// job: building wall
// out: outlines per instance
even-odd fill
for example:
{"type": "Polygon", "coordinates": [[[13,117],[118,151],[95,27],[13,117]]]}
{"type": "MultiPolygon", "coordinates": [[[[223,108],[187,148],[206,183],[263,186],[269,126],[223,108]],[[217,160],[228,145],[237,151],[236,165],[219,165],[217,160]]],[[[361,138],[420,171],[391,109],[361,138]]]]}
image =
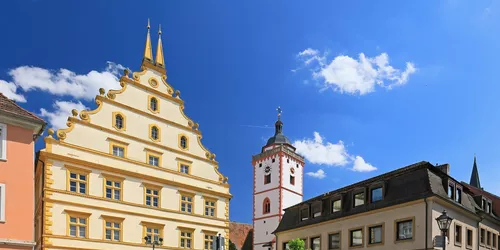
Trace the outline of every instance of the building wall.
{"type": "MultiPolygon", "coordinates": [[[[303,192],[303,168],[302,163],[299,162],[294,160],[295,159],[286,155],[285,154],[283,161],[283,174],[282,179],[283,187],[290,190],[300,194],[304,193],[303,192]],[[295,185],[290,184],[290,175],[295,176],[295,185]],[[294,169],[294,173],[292,174],[290,169],[294,169]]],[[[296,204],[296,203],[288,205],[288,206],[296,204]]]]}
{"type": "Polygon", "coordinates": [[[144,225],[154,225],[162,229],[163,245],[172,248],[180,248],[180,231],[192,231],[192,249],[204,249],[204,235],[221,235],[228,239],[229,233],[229,200],[231,196],[226,179],[218,170],[218,164],[215,160],[215,155],[206,149],[200,141],[201,135],[196,124],[182,113],[183,103],[179,96],[173,96],[174,90],[163,81],[160,74],[147,67],[142,72],[134,73],[133,78],[121,78],[122,89],[109,92],[96,97],[96,110],[85,111],[68,119],[68,128],[57,131],[58,140],[54,139],[51,131],[46,139],[47,148],[41,151],[41,157],[46,163],[46,168],[37,180],[38,187],[37,194],[43,187],[45,200],[37,209],[37,217],[41,217],[41,222],[37,224],[36,231],[45,236],[37,240],[36,249],[61,249],[65,248],[78,249],[144,249],[144,225]],[[86,238],[77,238],[69,234],[68,218],[72,213],[88,217],[88,234],[86,238]],[[105,239],[104,226],[106,218],[117,218],[122,221],[122,237],[119,243],[105,239]],[[70,171],[79,171],[87,174],[87,193],[82,194],[73,192],[69,189],[68,178],[70,171]],[[105,198],[105,178],[112,176],[121,180],[121,200],[105,198]],[[160,190],[160,207],[153,207],[145,205],[145,187],[152,187],[160,190]],[[181,198],[183,194],[193,195],[193,213],[181,212],[181,198]],[[205,216],[205,200],[216,201],[216,212],[214,217],[205,216]],[[126,147],[125,157],[113,156],[111,150],[113,143],[126,147]],[[125,125],[121,130],[113,125],[114,114],[120,114],[124,117],[125,125]],[[161,157],[159,166],[149,165],[147,156],[149,152],[161,157]],[[152,95],[159,100],[159,112],[149,110],[149,99],[152,95]],[[150,135],[150,125],[156,125],[160,130],[160,139],[154,140],[150,135]],[[178,166],[181,162],[190,166],[189,174],[181,173],[178,166]],[[185,150],[180,145],[179,140],[181,135],[188,137],[188,146],[185,150]],[[159,84],[155,86],[150,85],[152,78],[159,84]]]}
{"type": "Polygon", "coordinates": [[[275,188],[279,187],[280,183],[279,184],[280,168],[280,160],[278,155],[275,155],[268,158],[262,160],[255,163],[254,169],[255,171],[254,175],[255,179],[255,184],[254,193],[258,193],[275,188]],[[267,166],[271,167],[271,182],[267,184],[264,184],[264,179],[265,175],[266,175],[264,171],[267,166]],[[274,158],[275,162],[272,162],[274,158]],[[262,164],[262,166],[259,165],[262,164]]]}
{"type": "Polygon", "coordinates": [[[286,208],[302,202],[303,198],[303,196],[291,192],[287,190],[282,190],[283,203],[282,208],[281,214],[283,215],[284,213],[284,209],[286,209],[286,208]]]}
{"type": "MultiPolygon", "coordinates": [[[[7,125],[7,141],[6,146],[7,160],[0,160],[0,184],[5,184],[5,222],[0,222],[0,239],[7,239],[19,241],[25,241],[34,242],[33,224],[34,204],[34,173],[33,169],[34,155],[34,151],[33,134],[32,130],[12,125],[7,125]]],[[[0,249],[7,249],[2,246],[0,249]]]]}
{"type": "Polygon", "coordinates": [[[425,204],[422,199],[417,201],[406,203],[391,207],[390,209],[381,209],[370,212],[359,214],[300,228],[278,233],[277,238],[277,250],[283,250],[283,243],[298,238],[307,239],[306,248],[311,247],[309,242],[311,238],[321,236],[321,249],[328,249],[328,233],[341,232],[341,249],[349,249],[349,229],[363,228],[363,247],[360,249],[367,248],[375,250],[390,249],[423,249],[425,244],[425,204]],[[396,242],[395,220],[397,220],[414,217],[414,239],[408,241],[396,242]],[[368,235],[367,230],[370,225],[380,224],[384,223],[384,241],[383,245],[374,245],[368,247],[367,243],[368,235]]]}
{"type": "Polygon", "coordinates": [[[279,214],[280,190],[278,189],[274,189],[267,192],[255,195],[255,206],[254,210],[255,218],[259,218],[279,214]],[[270,198],[269,199],[271,203],[270,209],[270,213],[266,214],[263,213],[263,203],[266,198],[270,198]]]}

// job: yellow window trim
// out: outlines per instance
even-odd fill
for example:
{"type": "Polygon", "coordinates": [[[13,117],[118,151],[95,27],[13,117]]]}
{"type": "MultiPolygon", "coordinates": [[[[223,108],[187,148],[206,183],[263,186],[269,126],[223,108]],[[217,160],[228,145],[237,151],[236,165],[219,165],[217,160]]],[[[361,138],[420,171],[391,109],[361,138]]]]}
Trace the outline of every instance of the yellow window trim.
{"type": "Polygon", "coordinates": [[[152,95],[148,95],[148,100],[147,107],[149,111],[156,114],[160,112],[160,102],[159,98],[156,97],[152,95]],[[151,108],[151,100],[154,99],[156,100],[157,109],[156,111],[151,108]]]}
{"type": "Polygon", "coordinates": [[[126,117],[122,112],[118,112],[112,112],[112,127],[114,128],[118,131],[125,131],[126,129],[126,117]],[[122,124],[122,128],[118,128],[116,124],[116,116],[118,115],[122,116],[123,119],[122,124]]]}
{"type": "MultiPolygon", "coordinates": [[[[114,146],[123,148],[124,152],[124,154],[123,158],[126,158],[127,156],[127,145],[129,144],[124,144],[111,141],[110,140],[109,147],[109,154],[112,155],[113,155],[113,148],[114,146]]],[[[123,157],[117,156],[115,157],[119,157],[121,158],[123,157]]]]}
{"type": "MultiPolygon", "coordinates": [[[[218,232],[214,231],[204,230],[205,229],[201,230],[201,231],[203,235],[203,244],[202,249],[206,249],[203,247],[205,247],[205,243],[207,242],[206,236],[210,236],[214,237],[211,241],[209,240],[207,241],[211,243],[210,244],[214,241],[216,236],[217,236],[218,232]]],[[[210,250],[210,247],[209,248],[210,250]]]]}
{"type": "Polygon", "coordinates": [[[158,167],[162,167],[162,154],[159,154],[155,152],[147,151],[146,152],[146,164],[148,164],[148,165],[156,167],[156,166],[149,164],[149,158],[150,156],[157,157],[158,159],[158,167]]]}
{"type": "Polygon", "coordinates": [[[415,231],[416,227],[415,222],[415,218],[414,216],[412,217],[408,217],[400,219],[394,221],[394,242],[396,243],[414,241],[415,239],[415,231]],[[411,219],[412,223],[412,238],[410,239],[398,240],[397,233],[398,228],[397,227],[398,222],[406,221],[410,221],[411,219]]]}
{"type": "Polygon", "coordinates": [[[120,225],[120,239],[118,242],[122,242],[123,242],[123,222],[125,219],[126,218],[112,216],[106,215],[101,215],[101,216],[103,219],[103,235],[102,239],[107,242],[111,241],[112,242],[116,242],[118,241],[112,240],[114,239],[108,240],[106,238],[106,222],[115,223],[119,223],[120,225]]]}
{"type": "MultiPolygon", "coordinates": [[[[183,213],[191,214],[195,214],[195,194],[179,190],[179,195],[180,193],[179,200],[179,211],[183,213]],[[191,213],[182,211],[182,202],[183,204],[182,198],[183,196],[190,197],[192,201],[190,202],[184,201],[184,203],[191,204],[191,213]]],[[[179,228],[181,228],[180,226],[179,228]]]]}
{"type": "Polygon", "coordinates": [[[123,146],[127,146],[130,144],[127,142],[123,141],[109,137],[107,139],[108,141],[123,145],[123,146]]]}
{"type": "MultiPolygon", "coordinates": [[[[147,183],[143,183],[144,189],[143,187],[144,192],[144,196],[143,194],[144,199],[143,204],[149,207],[157,208],[161,208],[161,196],[162,186],[160,186],[152,184],[147,183]],[[146,194],[147,189],[149,189],[153,191],[158,191],[158,207],[146,205],[146,201],[147,193],[146,194]]],[[[154,197],[154,195],[150,195],[153,197],[154,197]]],[[[151,202],[153,202],[152,199],[151,202]]]]}
{"type": "MultiPolygon", "coordinates": [[[[203,199],[204,210],[203,211],[203,216],[211,218],[216,218],[217,216],[217,211],[218,203],[217,205],[218,200],[217,198],[213,198],[204,196],[203,199]],[[214,211],[214,216],[207,215],[205,214],[206,210],[207,207],[206,202],[214,202],[214,207],[213,205],[214,211]]],[[[210,208],[212,208],[211,205],[210,208]]]]}
{"type": "MultiPolygon", "coordinates": [[[[164,226],[160,227],[151,226],[149,225],[144,225],[143,223],[143,235],[142,239],[144,240],[147,234],[147,228],[156,229],[160,230],[159,231],[159,238],[163,238],[163,236],[164,226]]],[[[161,244],[163,244],[162,242],[161,244]]],[[[152,240],[153,242],[153,239],[152,240]]]]}
{"type": "MultiPolygon", "coordinates": [[[[77,219],[82,218],[83,218],[86,220],[85,225],[85,237],[83,238],[89,238],[89,218],[91,214],[91,213],[77,211],[69,210],[65,209],[64,211],[66,214],[66,235],[70,237],[75,237],[70,235],[70,217],[76,217],[77,219]]],[[[78,232],[76,237],[80,238],[82,237],[78,237],[78,232]]],[[[79,224],[79,222],[76,223],[79,224]]]]}
{"type": "Polygon", "coordinates": [[[120,222],[120,223],[124,221],[125,219],[124,217],[120,217],[108,215],[101,215],[101,217],[107,221],[112,222],[110,221],[116,222],[120,222]]]}
{"type": "Polygon", "coordinates": [[[367,241],[366,243],[367,247],[379,246],[384,245],[385,239],[385,221],[384,223],[380,223],[368,225],[366,227],[367,236],[367,241]],[[375,227],[379,227],[377,226],[381,226],[382,228],[381,242],[379,243],[370,243],[370,228],[375,227]]]}
{"type": "Polygon", "coordinates": [[[175,160],[180,161],[187,163],[188,163],[192,164],[193,162],[193,161],[178,157],[176,157],[175,160]]]}
{"type": "Polygon", "coordinates": [[[126,179],[125,177],[113,175],[105,173],[101,173],[101,174],[105,179],[109,179],[110,180],[122,182],[126,179]]]}
{"type": "Polygon", "coordinates": [[[158,82],[154,77],[150,77],[148,80],[148,84],[149,83],[151,87],[156,88],[159,86],[158,82]]]}
{"type": "Polygon", "coordinates": [[[189,137],[186,135],[181,133],[181,134],[178,135],[178,147],[182,150],[186,151],[189,150],[189,137]],[[183,148],[181,145],[181,138],[184,137],[186,138],[186,148],[183,148]]]}
{"type": "MultiPolygon", "coordinates": [[[[120,193],[120,201],[123,201],[124,191],[123,181],[125,180],[125,177],[116,176],[107,174],[106,173],[102,173],[100,174],[104,177],[103,180],[103,197],[106,199],[111,199],[106,197],[106,186],[107,188],[106,182],[107,180],[115,182],[120,182],[120,189],[119,187],[120,193]]],[[[112,192],[112,196],[111,200],[115,200],[113,197],[114,194],[112,192]]],[[[113,190],[116,189],[118,188],[113,188],[113,190]]]]}
{"type": "Polygon", "coordinates": [[[182,173],[181,170],[181,165],[185,165],[188,166],[188,172],[187,174],[190,175],[191,175],[192,169],[192,164],[184,161],[178,161],[178,172],[182,174],[184,174],[186,173],[182,173]]]}
{"type": "Polygon", "coordinates": [[[357,228],[352,228],[348,230],[348,248],[351,249],[360,248],[364,248],[365,244],[365,240],[364,235],[365,237],[364,227],[355,227],[357,228]],[[357,230],[361,230],[362,238],[362,244],[359,246],[351,246],[352,241],[351,236],[352,238],[352,231],[359,231],[357,230]]]}
{"type": "MultiPolygon", "coordinates": [[[[78,182],[85,182],[86,184],[85,194],[88,194],[89,188],[89,173],[91,173],[91,170],[81,168],[67,165],[63,165],[66,169],[66,190],[69,191],[70,191],[70,173],[75,173],[81,175],[85,175],[86,177],[86,181],[80,181],[78,178],[78,182]]],[[[77,193],[79,193],[78,191],[77,189],[77,193]]]]}
{"type": "Polygon", "coordinates": [[[159,155],[163,155],[163,152],[158,151],[156,150],[145,147],[144,150],[144,151],[149,152],[151,152],[159,155]]]}
{"type": "Polygon", "coordinates": [[[191,241],[191,245],[190,248],[184,247],[184,249],[193,249],[194,247],[194,233],[195,229],[194,228],[178,227],[180,226],[176,227],[179,229],[179,248],[181,248],[181,241],[183,238],[192,240],[191,241]],[[191,234],[191,237],[183,237],[181,236],[182,232],[189,233],[191,234]]]}
{"type": "Polygon", "coordinates": [[[162,228],[162,230],[165,226],[165,224],[152,222],[146,221],[141,221],[141,224],[145,226],[151,227],[162,228]]]}
{"type": "Polygon", "coordinates": [[[188,191],[180,190],[178,190],[178,191],[181,195],[190,196],[194,197],[195,195],[196,194],[188,191]]]}
{"type": "Polygon", "coordinates": [[[160,127],[156,124],[149,124],[149,128],[148,137],[154,142],[160,142],[161,140],[161,131],[160,127]],[[158,139],[154,139],[152,136],[152,128],[155,127],[156,127],[158,131],[158,139]]]}
{"type": "Polygon", "coordinates": [[[220,232],[208,230],[204,229],[202,229],[201,232],[207,235],[214,235],[214,236],[218,234],[220,232]]]}

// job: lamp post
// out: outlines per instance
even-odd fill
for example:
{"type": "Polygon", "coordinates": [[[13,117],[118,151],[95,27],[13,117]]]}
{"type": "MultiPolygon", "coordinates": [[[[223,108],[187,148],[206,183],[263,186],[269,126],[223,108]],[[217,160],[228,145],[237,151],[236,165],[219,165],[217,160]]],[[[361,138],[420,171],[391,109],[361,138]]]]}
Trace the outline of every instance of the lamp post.
{"type": "Polygon", "coordinates": [[[446,210],[443,210],[442,214],[438,217],[436,219],[438,226],[442,233],[443,239],[443,250],[447,249],[446,248],[446,233],[449,229],[450,226],[453,219],[447,215],[446,210]]]}
{"type": "Polygon", "coordinates": [[[151,236],[145,236],[144,239],[146,244],[148,245],[152,245],[153,249],[154,250],[155,248],[155,246],[161,246],[163,241],[163,239],[162,238],[158,238],[158,240],[153,240],[152,241],[151,236]]]}

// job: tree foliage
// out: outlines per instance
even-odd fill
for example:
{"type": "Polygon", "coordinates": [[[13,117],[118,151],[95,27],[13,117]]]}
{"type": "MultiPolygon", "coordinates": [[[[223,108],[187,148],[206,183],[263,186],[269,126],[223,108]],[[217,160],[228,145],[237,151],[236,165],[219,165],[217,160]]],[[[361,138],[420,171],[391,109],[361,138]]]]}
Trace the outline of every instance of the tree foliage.
{"type": "Polygon", "coordinates": [[[229,250],[237,250],[237,249],[234,243],[230,240],[229,241],[229,250]]]}
{"type": "Polygon", "coordinates": [[[298,238],[293,240],[292,240],[288,242],[288,244],[289,250],[305,250],[305,242],[302,240],[298,238]]]}

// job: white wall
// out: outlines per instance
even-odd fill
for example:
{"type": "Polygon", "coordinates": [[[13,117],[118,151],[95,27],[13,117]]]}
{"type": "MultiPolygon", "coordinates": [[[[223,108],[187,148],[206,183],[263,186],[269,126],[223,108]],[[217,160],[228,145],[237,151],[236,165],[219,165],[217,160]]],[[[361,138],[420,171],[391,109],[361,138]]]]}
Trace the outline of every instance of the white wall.
{"type": "Polygon", "coordinates": [[[265,242],[269,242],[273,240],[274,236],[272,233],[277,227],[279,223],[279,218],[280,217],[276,216],[274,217],[258,220],[257,219],[254,223],[254,243],[256,244],[265,242]]]}
{"type": "Polygon", "coordinates": [[[302,194],[303,190],[303,168],[302,163],[296,161],[292,158],[286,155],[283,158],[283,174],[282,179],[283,187],[291,190],[298,193],[302,194]],[[293,167],[294,171],[293,176],[295,176],[295,185],[290,184],[291,167],[292,169],[293,167]],[[298,163],[298,168],[297,166],[298,163]]]}
{"type": "Polygon", "coordinates": [[[282,198],[283,202],[281,214],[284,214],[284,209],[299,203],[303,201],[303,197],[298,195],[298,194],[293,193],[286,190],[283,190],[282,193],[282,198]]]}
{"type": "Polygon", "coordinates": [[[255,195],[254,219],[255,218],[259,218],[265,216],[275,215],[279,213],[279,189],[275,189],[273,190],[255,195]],[[270,199],[271,205],[271,210],[269,214],[263,214],[263,202],[266,197],[270,199]]]}
{"type": "Polygon", "coordinates": [[[262,161],[258,161],[254,167],[255,175],[254,173],[255,179],[255,191],[256,193],[275,188],[279,186],[279,158],[276,154],[276,156],[271,157],[262,161]],[[267,166],[271,166],[271,183],[267,184],[264,184],[264,179],[265,173],[264,171],[267,166]],[[259,165],[261,162],[263,166],[259,167],[259,165]],[[272,162],[272,159],[275,159],[275,162],[272,162]]]}

